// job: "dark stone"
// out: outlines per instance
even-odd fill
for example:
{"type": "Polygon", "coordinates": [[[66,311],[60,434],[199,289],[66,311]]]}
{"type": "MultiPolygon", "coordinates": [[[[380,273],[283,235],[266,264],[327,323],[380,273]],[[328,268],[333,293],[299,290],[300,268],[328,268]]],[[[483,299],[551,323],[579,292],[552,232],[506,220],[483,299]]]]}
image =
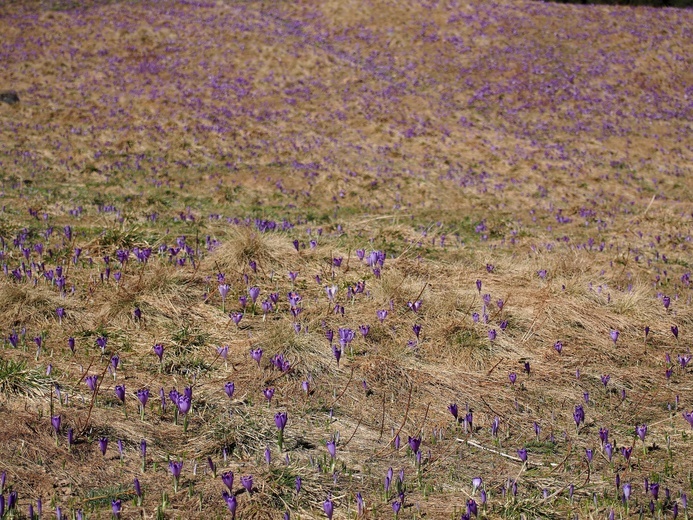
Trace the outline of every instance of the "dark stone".
{"type": "Polygon", "coordinates": [[[4,91],[0,92],[0,102],[2,102],[10,104],[14,104],[19,103],[20,99],[16,91],[10,91],[4,91]]]}

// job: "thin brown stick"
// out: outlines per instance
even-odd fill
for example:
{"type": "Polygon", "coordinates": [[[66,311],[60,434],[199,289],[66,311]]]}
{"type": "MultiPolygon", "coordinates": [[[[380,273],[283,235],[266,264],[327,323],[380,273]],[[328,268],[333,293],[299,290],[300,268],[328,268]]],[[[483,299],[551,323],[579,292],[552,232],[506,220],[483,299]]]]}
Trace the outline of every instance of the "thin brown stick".
{"type": "Polygon", "coordinates": [[[341,393],[337,396],[331,404],[330,407],[331,408],[334,406],[345,393],[348,388],[348,387],[352,380],[354,372],[354,367],[352,367],[351,370],[349,378],[341,393]]]}
{"type": "MultiPolygon", "coordinates": [[[[404,418],[399,428],[388,443],[387,446],[389,446],[399,434],[403,428],[407,421],[411,403],[411,399],[413,390],[413,385],[411,385],[409,392],[407,405],[404,418]]],[[[382,450],[375,454],[379,456],[387,450],[382,450]]]]}

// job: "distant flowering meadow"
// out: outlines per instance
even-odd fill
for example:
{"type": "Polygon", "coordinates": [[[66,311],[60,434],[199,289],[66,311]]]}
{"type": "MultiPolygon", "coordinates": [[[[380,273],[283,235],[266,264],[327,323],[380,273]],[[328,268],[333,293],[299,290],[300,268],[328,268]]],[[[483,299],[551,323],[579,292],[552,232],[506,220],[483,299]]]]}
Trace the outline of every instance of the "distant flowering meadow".
{"type": "Polygon", "coordinates": [[[350,4],[335,0],[316,2],[31,0],[0,6],[2,89],[15,89],[20,102],[0,103],[0,412],[0,518],[99,518],[687,518],[693,483],[692,299],[693,159],[693,12],[686,10],[549,4],[544,2],[431,0],[350,4]]]}

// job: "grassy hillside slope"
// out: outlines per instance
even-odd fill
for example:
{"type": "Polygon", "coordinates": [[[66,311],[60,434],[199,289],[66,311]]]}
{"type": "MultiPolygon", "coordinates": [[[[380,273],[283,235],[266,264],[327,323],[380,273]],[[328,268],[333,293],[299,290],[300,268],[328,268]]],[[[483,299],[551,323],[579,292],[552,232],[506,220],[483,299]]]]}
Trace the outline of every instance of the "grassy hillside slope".
{"type": "Polygon", "coordinates": [[[474,511],[485,518],[596,518],[683,514],[693,484],[691,459],[693,414],[691,249],[693,214],[693,12],[685,10],[566,5],[521,1],[185,1],[71,2],[5,2],[0,9],[0,88],[18,91],[19,104],[0,104],[0,265],[0,332],[4,342],[0,351],[0,473],[5,472],[4,499],[17,492],[19,515],[38,510],[98,518],[226,518],[234,507],[238,518],[323,518],[332,504],[335,518],[457,518],[474,511]],[[225,498],[221,473],[236,475],[225,498]],[[173,462],[184,463],[174,491],[173,462]],[[240,477],[253,476],[247,490],[240,477]]]}

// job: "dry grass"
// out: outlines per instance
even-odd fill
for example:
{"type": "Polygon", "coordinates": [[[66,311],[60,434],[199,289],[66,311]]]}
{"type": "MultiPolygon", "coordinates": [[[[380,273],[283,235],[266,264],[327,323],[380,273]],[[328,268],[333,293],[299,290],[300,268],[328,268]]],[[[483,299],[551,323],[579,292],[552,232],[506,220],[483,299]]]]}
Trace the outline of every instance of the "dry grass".
{"type": "Polygon", "coordinates": [[[337,519],[354,517],[358,491],[366,500],[366,518],[390,518],[396,493],[382,490],[388,468],[405,473],[405,505],[398,518],[459,518],[472,491],[471,478],[481,475],[490,498],[483,518],[604,518],[611,509],[627,514],[614,487],[615,474],[634,487],[630,516],[650,505],[640,483],[645,477],[669,489],[672,501],[657,500],[664,518],[682,492],[691,495],[690,431],[680,412],[693,409],[690,365],[682,369],[676,356],[688,356],[693,323],[690,278],[692,178],[690,136],[691,11],[551,5],[539,2],[222,2],[87,2],[80,9],[66,1],[34,1],[0,6],[5,82],[20,93],[20,104],[0,106],[0,177],[2,181],[0,307],[0,410],[7,421],[0,431],[0,465],[23,510],[42,497],[45,509],[84,510],[94,519],[110,516],[111,499],[123,499],[123,518],[221,518],[229,515],[207,461],[236,474],[237,518],[323,518],[323,501],[332,495],[337,519]],[[158,391],[194,389],[187,430],[174,422],[173,403],[162,412],[158,391]],[[599,428],[608,428],[617,448],[635,446],[630,464],[618,453],[610,466],[600,449],[599,428]],[[356,332],[337,364],[326,330],[356,332]],[[358,258],[359,250],[387,253],[379,274],[358,258]],[[473,429],[455,422],[446,407],[452,403],[473,413],[473,429]],[[252,286],[261,290],[237,326],[231,319],[252,286]],[[274,415],[289,412],[283,451],[278,450],[274,415]],[[167,462],[185,461],[179,490],[174,494],[167,462]],[[143,387],[153,392],[141,421],[134,392],[143,387]],[[420,466],[406,445],[409,435],[423,438],[420,466]],[[142,506],[136,505],[131,480],[137,476],[146,492],[142,506]],[[63,419],[57,446],[49,418],[58,413],[63,419]],[[301,294],[300,313],[292,315],[287,293],[301,294]],[[572,412],[581,403],[586,421],[576,430],[572,412]],[[223,308],[218,286],[221,273],[230,289],[223,308]],[[274,293],[280,298],[266,316],[260,305],[274,293]],[[135,259],[134,248],[153,248],[146,263],[135,259]],[[633,427],[647,423],[646,452],[633,427]],[[271,365],[276,354],[291,363],[286,373],[271,365]],[[254,475],[252,494],[240,487],[241,475],[254,475]],[[337,440],[337,460],[331,462],[325,442],[337,440]],[[142,438],[148,445],[145,472],[138,452],[142,438]],[[95,400],[85,376],[100,376],[95,400]],[[529,465],[517,463],[516,450],[528,448],[529,465]],[[65,269],[65,290],[56,283],[56,267],[65,269]],[[160,364],[151,347],[158,342],[166,348],[160,364]],[[66,428],[74,428],[76,443],[67,450],[66,428]],[[106,456],[97,451],[100,437],[109,437],[106,456]],[[121,358],[115,377],[108,366],[114,354],[121,358]],[[236,383],[232,400],[223,391],[227,381],[236,383]],[[520,487],[516,498],[505,488],[515,479],[520,487]],[[113,391],[125,384],[125,407],[113,391]],[[589,469],[584,457],[587,447],[596,454],[589,469]],[[498,438],[490,435],[494,418],[500,418],[498,438]],[[260,367],[249,355],[262,348],[260,367]],[[132,252],[122,266],[117,251],[132,252]],[[95,341],[109,338],[103,354],[95,341]],[[262,394],[275,388],[270,405],[262,394]]]}

